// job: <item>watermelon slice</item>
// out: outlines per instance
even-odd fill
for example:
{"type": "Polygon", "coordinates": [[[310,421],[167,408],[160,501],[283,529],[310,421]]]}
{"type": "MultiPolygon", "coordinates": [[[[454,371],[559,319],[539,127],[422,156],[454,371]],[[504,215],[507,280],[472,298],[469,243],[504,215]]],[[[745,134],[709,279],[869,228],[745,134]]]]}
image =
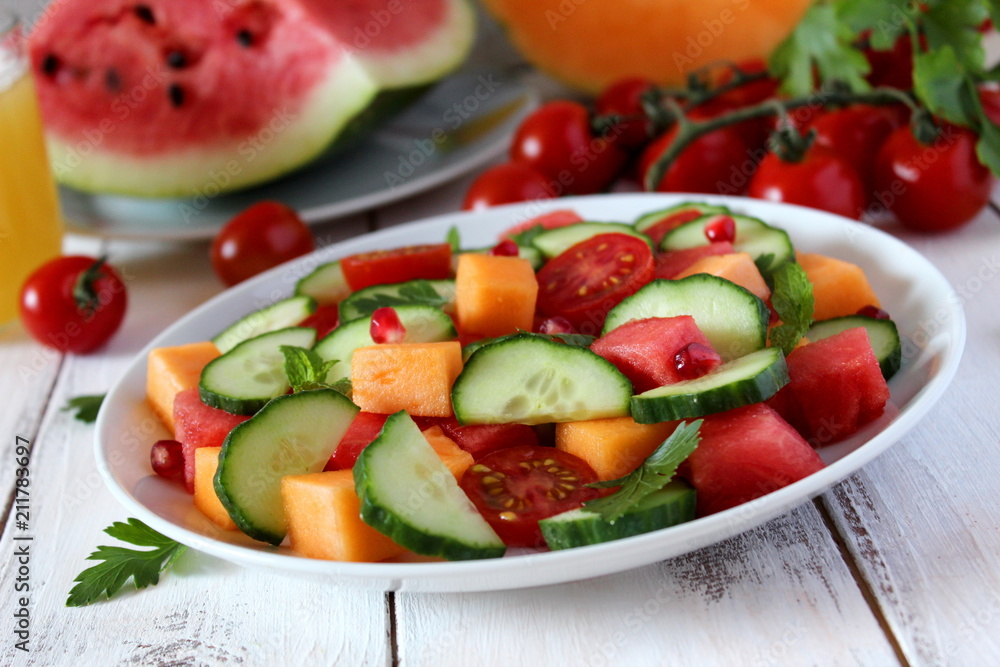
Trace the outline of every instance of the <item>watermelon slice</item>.
{"type": "Polygon", "coordinates": [[[655,268],[655,279],[672,279],[704,257],[731,254],[737,252],[729,241],[719,241],[700,246],[672,251],[665,252],[657,256],[655,268]]]}
{"type": "Polygon", "coordinates": [[[195,450],[202,447],[221,447],[228,433],[241,423],[248,420],[249,416],[234,415],[206,405],[200,400],[199,391],[196,387],[178,393],[174,401],[175,438],[182,443],[182,451],[184,462],[184,484],[189,493],[194,493],[195,467],[195,450]]]}
{"type": "Polygon", "coordinates": [[[453,69],[466,57],[474,32],[474,21],[466,0],[351,1],[301,0],[68,0],[55,5],[31,35],[29,45],[54,173],[59,181],[83,190],[155,197],[172,196],[209,197],[274,179],[315,159],[377,116],[384,117],[384,95],[395,99],[412,97],[412,87],[425,85],[453,69]]]}

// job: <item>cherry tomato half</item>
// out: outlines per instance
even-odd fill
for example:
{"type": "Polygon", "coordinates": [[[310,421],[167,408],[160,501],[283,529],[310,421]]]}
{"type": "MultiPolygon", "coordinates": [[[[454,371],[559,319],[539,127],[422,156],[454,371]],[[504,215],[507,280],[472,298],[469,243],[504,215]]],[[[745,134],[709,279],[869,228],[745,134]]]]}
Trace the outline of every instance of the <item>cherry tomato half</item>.
{"type": "Polygon", "coordinates": [[[29,276],[22,287],[20,297],[20,315],[25,328],[38,342],[64,352],[84,353],[94,349],[109,339],[119,327],[126,311],[127,295],[125,286],[118,272],[103,262],[87,256],[64,256],[47,262],[29,276]]]}
{"type": "Polygon", "coordinates": [[[556,196],[546,176],[530,166],[518,163],[504,163],[488,169],[478,176],[467,191],[463,204],[463,210],[480,210],[503,204],[552,198],[556,196]]]}
{"type": "Polygon", "coordinates": [[[597,481],[597,475],[585,461],[574,455],[553,448],[527,445],[521,445],[498,450],[481,458],[465,472],[460,482],[460,486],[507,546],[537,547],[545,544],[538,525],[539,520],[579,507],[586,501],[599,497],[600,491],[584,486],[597,481]]]}
{"type": "Polygon", "coordinates": [[[229,286],[233,285],[294,258],[311,252],[315,246],[312,234],[293,209],[274,201],[263,201],[251,206],[234,217],[221,229],[213,241],[210,252],[212,266],[222,282],[229,286]]]}
{"type": "Polygon", "coordinates": [[[865,190],[857,173],[845,160],[824,147],[813,145],[800,162],[786,162],[776,154],[768,154],[761,162],[749,188],[749,196],[768,200],[802,205],[857,219],[863,214],[866,204],[865,190]]]}
{"type": "Polygon", "coordinates": [[[417,245],[387,250],[380,250],[362,253],[346,257],[341,260],[341,267],[349,287],[354,291],[373,285],[395,283],[418,279],[436,280],[449,278],[451,274],[451,247],[448,243],[439,244],[417,245]]]}

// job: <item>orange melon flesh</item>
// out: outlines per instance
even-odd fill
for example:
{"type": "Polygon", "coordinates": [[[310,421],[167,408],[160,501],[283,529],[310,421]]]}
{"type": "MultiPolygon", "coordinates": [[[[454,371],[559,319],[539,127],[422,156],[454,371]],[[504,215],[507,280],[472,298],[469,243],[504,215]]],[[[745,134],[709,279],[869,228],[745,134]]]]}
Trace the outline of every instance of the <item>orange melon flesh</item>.
{"type": "Polygon", "coordinates": [[[452,417],[451,388],[462,368],[461,346],[458,340],[432,343],[400,344],[384,344],[359,348],[353,353],[351,369],[352,399],[364,412],[390,414],[403,410],[415,416],[452,417]]]}
{"type": "Polygon", "coordinates": [[[340,470],[282,477],[281,490],[284,509],[288,522],[288,535],[292,549],[303,556],[320,559],[356,562],[373,562],[403,554],[406,550],[381,533],[364,523],[360,516],[360,502],[356,493],[352,470],[340,470]]]}
{"type": "Polygon", "coordinates": [[[740,252],[736,253],[703,257],[673,278],[680,279],[694,274],[703,273],[714,275],[728,280],[745,288],[766,302],[770,297],[771,293],[759,270],[748,253],[740,252]]]}
{"type": "Polygon", "coordinates": [[[814,319],[819,321],[837,317],[856,314],[862,308],[869,305],[879,307],[880,303],[862,269],[856,265],[845,261],[817,254],[803,253],[797,255],[797,259],[813,286],[813,293],[815,302],[814,319]]]}
{"type": "Polygon", "coordinates": [[[455,311],[458,324],[463,333],[494,337],[514,333],[519,329],[531,331],[538,288],[534,271],[529,261],[517,257],[497,256],[472,253],[459,255],[456,273],[456,288],[455,311]]]}
{"type": "Polygon", "coordinates": [[[580,457],[592,467],[602,481],[617,479],[635,470],[676,428],[676,422],[665,422],[653,424],[638,424],[629,417],[612,418],[562,423],[556,424],[556,448],[580,457]]]}
{"type": "Polygon", "coordinates": [[[173,404],[176,395],[182,391],[199,386],[201,371],[207,363],[219,356],[220,352],[212,342],[206,341],[171,347],[157,348],[149,353],[147,363],[147,382],[146,389],[147,401],[159,418],[173,434],[175,428],[173,404]]]}
{"type": "Polygon", "coordinates": [[[194,491],[193,501],[195,506],[207,517],[220,528],[224,530],[237,530],[237,526],[232,520],[216,494],[214,483],[214,479],[218,466],[218,461],[221,447],[202,447],[194,451],[195,468],[194,491]]]}
{"type": "Polygon", "coordinates": [[[423,435],[442,461],[459,481],[465,472],[474,462],[472,455],[459,447],[455,442],[446,436],[440,426],[434,426],[423,431],[423,435]]]}

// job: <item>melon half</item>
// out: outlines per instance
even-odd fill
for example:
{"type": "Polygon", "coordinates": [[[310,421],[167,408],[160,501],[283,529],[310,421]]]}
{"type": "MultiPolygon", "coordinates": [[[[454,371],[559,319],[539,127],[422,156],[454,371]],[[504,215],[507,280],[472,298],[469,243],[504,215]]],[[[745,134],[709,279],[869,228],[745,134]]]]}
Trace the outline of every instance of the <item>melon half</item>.
{"type": "Polygon", "coordinates": [[[469,52],[475,32],[474,16],[466,0],[103,0],[65,0],[41,19],[30,37],[29,46],[54,174],[60,182],[85,191],[153,197],[211,196],[272,180],[314,160],[369,120],[374,106],[383,114],[385,98],[410,99],[415,88],[426,86],[456,68],[469,52]]]}

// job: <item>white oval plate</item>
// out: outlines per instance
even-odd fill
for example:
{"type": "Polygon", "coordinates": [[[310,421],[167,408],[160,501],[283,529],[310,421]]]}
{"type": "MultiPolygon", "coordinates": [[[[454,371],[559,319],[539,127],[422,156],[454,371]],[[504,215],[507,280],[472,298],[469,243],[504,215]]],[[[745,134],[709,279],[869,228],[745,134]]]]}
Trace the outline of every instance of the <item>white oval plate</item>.
{"type": "Polygon", "coordinates": [[[932,264],[906,244],[874,228],[811,209],[738,198],[636,194],[585,197],[501,207],[481,213],[456,213],[377,232],[331,246],[265,273],[212,299],[163,332],[139,355],[108,395],[98,418],[96,440],[97,463],[112,492],[130,512],[157,530],[196,549],[239,563],[315,576],[332,585],[354,585],[383,590],[424,591],[482,591],[536,586],[589,578],[629,569],[683,554],[740,533],[793,508],[856,471],[914,427],[940,397],[955,373],[965,340],[965,317],[948,283],[932,264]],[[903,367],[890,383],[893,405],[886,415],[850,439],[820,450],[827,467],[803,480],[747,504],[685,524],[614,542],[557,552],[511,553],[500,559],[459,562],[408,562],[344,563],[301,558],[285,547],[275,548],[255,542],[238,533],[219,531],[192,506],[191,499],[181,488],[150,473],[148,449],[157,438],[168,437],[144,401],[146,352],[151,348],[209,339],[237,318],[290,293],[296,280],[319,263],[362,251],[442,240],[450,227],[458,226],[465,248],[491,244],[500,231],[531,216],[558,208],[572,208],[588,219],[630,221],[639,215],[692,198],[722,203],[788,230],[798,250],[828,254],[861,265],[905,338],[903,367]]]}

